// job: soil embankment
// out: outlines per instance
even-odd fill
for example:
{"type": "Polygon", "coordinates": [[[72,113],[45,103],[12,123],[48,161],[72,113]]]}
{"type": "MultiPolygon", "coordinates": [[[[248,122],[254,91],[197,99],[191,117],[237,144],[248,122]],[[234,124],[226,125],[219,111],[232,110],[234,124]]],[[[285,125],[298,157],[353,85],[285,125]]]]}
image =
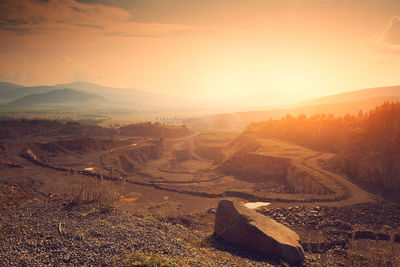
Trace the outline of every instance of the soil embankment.
{"type": "MultiPolygon", "coordinates": [[[[272,180],[279,181],[287,186],[290,193],[297,194],[304,194],[312,196],[313,201],[336,202],[350,202],[354,203],[368,201],[373,199],[371,195],[359,187],[350,182],[341,175],[325,169],[320,165],[320,160],[325,160],[334,157],[334,154],[322,153],[315,152],[309,149],[275,139],[265,139],[253,136],[243,135],[229,145],[225,151],[224,158],[217,168],[222,172],[240,177],[247,180],[265,181],[272,180]]],[[[264,198],[268,199],[267,194],[264,198]]]]}
{"type": "Polygon", "coordinates": [[[217,157],[199,153],[198,146],[215,142],[215,147],[227,142],[213,134],[206,134],[207,138],[196,141],[196,135],[173,138],[152,135],[148,136],[118,136],[98,138],[71,137],[51,138],[50,131],[44,136],[30,136],[0,143],[0,156],[21,167],[15,168],[6,164],[0,164],[2,175],[0,182],[0,241],[0,265],[21,265],[25,263],[33,265],[95,265],[119,263],[123,260],[151,257],[165,257],[179,265],[208,266],[241,265],[264,266],[268,264],[279,265],[277,261],[255,255],[215,240],[210,234],[214,223],[216,205],[220,199],[230,199],[244,202],[251,201],[272,202],[267,208],[262,208],[258,211],[269,216],[295,230],[300,235],[306,254],[306,265],[333,265],[337,263],[345,265],[367,262],[372,266],[378,266],[376,259],[365,254],[366,241],[375,244],[376,251],[382,246],[381,255],[385,260],[384,265],[396,263],[397,252],[391,252],[390,248],[398,249],[400,244],[399,221],[399,207],[385,202],[373,203],[374,197],[339,173],[325,168],[324,162],[333,158],[334,154],[322,153],[281,140],[244,134],[223,147],[221,154],[217,157]],[[100,210],[98,204],[90,202],[78,205],[69,198],[70,191],[78,195],[89,189],[88,184],[99,185],[98,192],[105,192],[104,183],[111,185],[108,192],[117,195],[113,206],[141,217],[136,217],[116,209],[100,210]],[[19,191],[20,185],[25,190],[19,191]]]}

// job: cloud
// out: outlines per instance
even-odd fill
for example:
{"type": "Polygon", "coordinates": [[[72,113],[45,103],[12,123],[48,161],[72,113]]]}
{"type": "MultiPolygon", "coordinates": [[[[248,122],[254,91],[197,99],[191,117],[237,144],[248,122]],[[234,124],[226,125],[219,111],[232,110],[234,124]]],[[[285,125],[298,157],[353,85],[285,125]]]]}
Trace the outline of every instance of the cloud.
{"type": "Polygon", "coordinates": [[[398,54],[400,54],[400,16],[393,16],[390,20],[389,24],[387,26],[380,37],[375,39],[368,42],[368,46],[372,49],[381,52],[393,54],[393,53],[398,54]]]}
{"type": "Polygon", "coordinates": [[[116,7],[108,6],[101,4],[91,4],[78,2],[74,0],[49,0],[45,1],[33,0],[4,0],[0,2],[0,30],[14,33],[19,35],[34,34],[60,34],[71,33],[100,34],[106,36],[114,35],[131,37],[132,36],[149,36],[156,37],[173,36],[182,31],[188,31],[189,27],[177,24],[145,23],[134,22],[131,13],[123,9],[116,7]]]}
{"type": "Polygon", "coordinates": [[[79,60],[73,58],[68,56],[63,56],[56,59],[51,65],[55,67],[57,71],[61,71],[64,75],[63,80],[68,81],[76,82],[85,81],[89,81],[98,82],[102,79],[102,75],[93,69],[86,66],[79,62],[79,60]]]}
{"type": "Polygon", "coordinates": [[[37,78],[40,74],[39,69],[27,58],[23,56],[14,56],[0,55],[0,79],[11,82],[19,83],[32,82],[34,83],[38,81],[37,78]]]}
{"type": "Polygon", "coordinates": [[[53,84],[62,83],[66,81],[70,82],[85,81],[100,82],[104,78],[101,73],[90,67],[80,62],[78,59],[67,56],[63,56],[55,58],[36,60],[29,59],[28,57],[22,56],[0,55],[0,79],[5,81],[30,85],[37,84],[45,81],[46,84],[53,84]]]}
{"type": "Polygon", "coordinates": [[[389,24],[385,30],[382,37],[382,40],[386,43],[390,45],[399,45],[400,47],[400,16],[393,16],[391,19],[389,24]]]}

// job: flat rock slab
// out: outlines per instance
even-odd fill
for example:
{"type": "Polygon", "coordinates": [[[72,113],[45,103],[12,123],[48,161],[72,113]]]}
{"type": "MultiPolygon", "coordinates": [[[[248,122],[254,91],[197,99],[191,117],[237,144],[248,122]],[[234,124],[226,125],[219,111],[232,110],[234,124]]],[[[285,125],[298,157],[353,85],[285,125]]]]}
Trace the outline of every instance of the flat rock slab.
{"type": "Polygon", "coordinates": [[[303,249],[299,242],[300,238],[295,232],[281,224],[246,207],[240,203],[229,200],[220,200],[216,213],[214,233],[218,236],[225,240],[244,248],[258,251],[270,255],[274,255],[291,264],[298,264],[303,262],[305,258],[303,249]]]}

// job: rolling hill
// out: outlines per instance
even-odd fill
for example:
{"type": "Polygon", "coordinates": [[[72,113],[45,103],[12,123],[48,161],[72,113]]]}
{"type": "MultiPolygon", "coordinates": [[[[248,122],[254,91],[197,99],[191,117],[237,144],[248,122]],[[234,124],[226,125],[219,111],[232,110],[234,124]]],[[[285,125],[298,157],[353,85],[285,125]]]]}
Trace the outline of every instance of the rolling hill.
{"type": "Polygon", "coordinates": [[[34,106],[40,104],[58,104],[68,102],[82,102],[97,99],[97,107],[109,110],[136,110],[149,109],[162,106],[167,97],[142,91],[136,89],[107,87],[91,83],[79,82],[49,86],[23,86],[4,82],[0,82],[0,104],[6,105],[7,103],[12,106],[34,106]]]}
{"type": "Polygon", "coordinates": [[[87,82],[79,82],[49,86],[35,86],[27,87],[15,84],[0,82],[0,103],[5,110],[9,107],[27,107],[47,105],[54,107],[69,107],[82,110],[88,109],[93,112],[94,108],[107,112],[114,112],[150,114],[157,116],[187,112],[191,114],[215,114],[186,120],[185,122],[188,126],[199,129],[232,130],[243,130],[246,125],[251,122],[271,119],[279,119],[289,113],[294,116],[302,114],[309,115],[319,113],[342,115],[349,113],[355,113],[360,110],[367,111],[387,101],[392,102],[400,101],[400,86],[372,88],[347,92],[339,94],[306,100],[293,105],[280,108],[272,108],[284,102],[286,94],[282,92],[279,94],[273,90],[262,92],[237,99],[232,96],[228,96],[223,100],[214,101],[194,98],[190,99],[183,96],[174,96],[151,93],[135,89],[109,87],[87,82]],[[82,103],[95,103],[95,105],[82,105],[82,103]],[[235,111],[235,113],[220,113],[235,111]]]}
{"type": "Polygon", "coordinates": [[[54,89],[56,89],[50,86],[39,86],[27,87],[15,84],[1,82],[0,85],[0,99],[4,101],[13,101],[19,98],[33,94],[45,93],[50,91],[54,89]]]}
{"type": "Polygon", "coordinates": [[[287,114],[291,114],[293,116],[297,116],[301,114],[309,115],[322,113],[327,114],[333,114],[337,116],[342,116],[348,113],[353,114],[357,113],[359,110],[368,111],[385,102],[400,102],[400,86],[394,86],[392,87],[383,87],[352,91],[336,95],[329,96],[307,100],[299,103],[290,108],[251,111],[245,112],[228,113],[212,115],[186,120],[185,123],[192,128],[214,130],[229,130],[240,131],[244,129],[250,122],[254,122],[272,119],[280,119],[287,114]]]}
{"type": "Polygon", "coordinates": [[[307,106],[322,105],[336,103],[344,103],[362,101],[375,98],[396,96],[400,98],[400,86],[389,86],[387,87],[382,87],[363,89],[354,91],[346,92],[339,94],[321,97],[303,101],[297,104],[296,106],[307,106]]]}
{"type": "Polygon", "coordinates": [[[44,93],[39,93],[27,95],[17,99],[9,103],[10,105],[15,106],[32,106],[45,105],[74,103],[78,102],[79,103],[92,101],[99,100],[103,100],[104,98],[98,95],[72,89],[61,89],[59,90],[52,90],[48,92],[44,93]]]}
{"type": "Polygon", "coordinates": [[[18,90],[24,86],[5,82],[0,82],[0,100],[4,101],[9,100],[13,98],[15,93],[18,92],[20,91],[18,90]]]}

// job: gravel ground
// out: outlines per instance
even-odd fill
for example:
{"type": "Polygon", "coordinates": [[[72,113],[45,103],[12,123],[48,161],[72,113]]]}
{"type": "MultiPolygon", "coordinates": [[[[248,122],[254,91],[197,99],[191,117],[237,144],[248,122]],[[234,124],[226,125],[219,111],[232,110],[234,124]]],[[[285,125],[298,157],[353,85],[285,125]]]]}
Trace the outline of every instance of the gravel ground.
{"type": "Polygon", "coordinates": [[[143,255],[153,255],[157,258],[165,259],[180,266],[267,266],[271,264],[279,266],[279,261],[241,250],[214,238],[211,234],[187,228],[180,224],[174,225],[160,221],[151,216],[141,218],[114,209],[98,210],[91,204],[72,206],[64,200],[56,197],[41,196],[33,198],[27,198],[21,193],[22,197],[13,200],[0,198],[0,266],[42,266],[83,265],[92,266],[129,265],[133,266],[135,262],[130,258],[130,254],[137,255],[138,250],[143,255]]]}
{"type": "MultiPolygon", "coordinates": [[[[28,187],[23,190],[18,186],[0,184],[0,266],[70,266],[74,265],[99,266],[154,266],[158,263],[165,263],[157,266],[288,266],[273,258],[242,250],[214,237],[209,229],[195,230],[202,228],[189,226],[202,221],[198,218],[189,216],[184,220],[167,218],[163,221],[152,216],[138,217],[116,209],[99,209],[93,204],[73,205],[62,197],[41,195],[33,191],[28,187]]],[[[400,206],[389,202],[377,204],[363,204],[345,207],[319,207],[265,208],[258,211],[295,230],[300,235],[306,254],[306,266],[330,265],[337,266],[400,266],[400,206]]],[[[211,208],[207,216],[212,217],[215,210],[211,208]]]]}
{"type": "Polygon", "coordinates": [[[400,266],[400,205],[390,201],[383,201],[378,204],[360,204],[343,207],[317,207],[307,208],[303,207],[281,208],[264,208],[258,211],[262,214],[268,216],[296,231],[300,236],[304,250],[309,257],[309,263],[319,263],[323,265],[336,266],[400,266]]]}

